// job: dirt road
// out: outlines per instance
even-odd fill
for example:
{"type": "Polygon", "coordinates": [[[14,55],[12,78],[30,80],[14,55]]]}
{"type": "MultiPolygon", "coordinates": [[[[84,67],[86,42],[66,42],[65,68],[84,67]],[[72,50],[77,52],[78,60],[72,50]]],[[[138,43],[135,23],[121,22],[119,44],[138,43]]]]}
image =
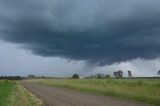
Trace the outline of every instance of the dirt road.
{"type": "Polygon", "coordinates": [[[23,85],[29,90],[43,101],[46,106],[150,106],[148,105],[140,104],[127,102],[127,101],[118,100],[107,97],[102,97],[90,94],[78,92],[79,91],[75,91],[62,88],[56,88],[42,85],[36,84],[25,82],[23,82],[23,85]]]}

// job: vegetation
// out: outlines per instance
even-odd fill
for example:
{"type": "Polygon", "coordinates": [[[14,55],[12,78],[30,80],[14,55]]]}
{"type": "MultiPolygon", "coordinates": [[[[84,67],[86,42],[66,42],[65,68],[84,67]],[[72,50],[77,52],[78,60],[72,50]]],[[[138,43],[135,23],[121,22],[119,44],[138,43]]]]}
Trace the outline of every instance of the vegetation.
{"type": "Polygon", "coordinates": [[[0,84],[0,106],[6,106],[6,103],[8,103],[8,99],[13,90],[15,86],[15,82],[6,81],[2,81],[1,79],[0,84]]]}
{"type": "Polygon", "coordinates": [[[79,75],[77,74],[75,74],[71,77],[74,79],[79,79],[79,75]]]}
{"type": "Polygon", "coordinates": [[[160,69],[157,74],[160,75],[160,69]]]}
{"type": "Polygon", "coordinates": [[[19,76],[0,76],[0,80],[20,80],[23,79],[19,76]]]}
{"type": "Polygon", "coordinates": [[[6,80],[4,81],[0,81],[0,106],[22,106],[23,103],[23,106],[42,106],[42,103],[34,96],[29,92],[19,83],[15,81],[10,81],[6,80]]]}
{"type": "Polygon", "coordinates": [[[132,73],[129,69],[128,71],[128,77],[131,78],[132,77],[132,73]]]}
{"type": "Polygon", "coordinates": [[[99,73],[94,75],[85,76],[84,79],[110,79],[112,77],[108,74],[105,74],[107,75],[99,73]]]}
{"type": "Polygon", "coordinates": [[[136,101],[147,103],[151,104],[160,105],[160,80],[156,79],[152,80],[146,79],[83,79],[79,80],[69,79],[61,79],[57,80],[45,79],[37,79],[33,80],[29,80],[35,83],[45,84],[45,85],[61,87],[69,88],[79,90],[85,92],[94,93],[96,94],[109,96],[113,97],[126,99],[136,101]]]}
{"type": "Polygon", "coordinates": [[[123,71],[119,70],[117,72],[113,72],[115,78],[119,78],[117,79],[123,78],[123,71]]]}

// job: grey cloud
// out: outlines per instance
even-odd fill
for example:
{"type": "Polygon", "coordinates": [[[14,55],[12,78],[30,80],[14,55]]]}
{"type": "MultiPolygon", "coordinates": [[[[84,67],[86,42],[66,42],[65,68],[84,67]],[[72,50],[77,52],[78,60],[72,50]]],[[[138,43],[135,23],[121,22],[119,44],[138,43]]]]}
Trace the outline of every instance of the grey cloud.
{"type": "Polygon", "coordinates": [[[152,59],[159,57],[160,51],[160,29],[160,6],[159,8],[160,1],[154,0],[135,0],[131,1],[125,0],[120,0],[115,2],[114,0],[82,0],[78,1],[74,0],[44,0],[24,0],[26,1],[18,0],[11,1],[9,0],[0,1],[0,38],[6,41],[14,43],[21,44],[22,48],[31,50],[35,54],[43,56],[57,57],[61,57],[66,58],[72,60],[83,60],[90,64],[97,64],[101,66],[108,64],[135,59],[137,58],[152,59]]]}

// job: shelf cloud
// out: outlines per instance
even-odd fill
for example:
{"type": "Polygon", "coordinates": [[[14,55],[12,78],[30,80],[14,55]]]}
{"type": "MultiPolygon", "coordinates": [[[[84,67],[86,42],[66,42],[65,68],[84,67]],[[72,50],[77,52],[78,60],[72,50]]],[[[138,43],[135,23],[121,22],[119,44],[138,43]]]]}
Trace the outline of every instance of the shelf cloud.
{"type": "Polygon", "coordinates": [[[20,44],[22,48],[29,50],[34,54],[46,57],[60,57],[65,58],[71,60],[81,60],[85,61],[89,64],[95,64],[101,66],[118,62],[129,61],[133,59],[140,58],[147,59],[149,60],[158,58],[160,53],[160,1],[156,0],[134,0],[130,1],[126,0],[120,0],[116,1],[112,0],[12,0],[0,0],[0,39],[6,41],[13,43],[20,44]]]}

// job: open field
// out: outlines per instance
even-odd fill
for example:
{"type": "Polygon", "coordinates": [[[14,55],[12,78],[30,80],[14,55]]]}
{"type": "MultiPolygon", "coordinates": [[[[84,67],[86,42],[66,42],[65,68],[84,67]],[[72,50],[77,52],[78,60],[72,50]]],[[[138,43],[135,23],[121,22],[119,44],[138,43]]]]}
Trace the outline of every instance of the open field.
{"type": "Polygon", "coordinates": [[[34,96],[23,87],[19,82],[13,81],[0,81],[0,106],[21,106],[23,103],[23,106],[42,106],[41,100],[40,102],[35,96],[34,96]]]}
{"type": "Polygon", "coordinates": [[[93,93],[95,94],[109,96],[134,101],[142,102],[150,104],[159,105],[160,105],[160,80],[149,80],[145,79],[141,80],[137,79],[132,80],[126,79],[128,80],[121,79],[115,80],[117,79],[97,80],[99,79],[85,80],[73,80],[65,79],[61,80],[41,79],[36,79],[34,80],[28,80],[35,83],[37,83],[52,86],[56,86],[61,87],[73,89],[85,92],[93,93]]]}

